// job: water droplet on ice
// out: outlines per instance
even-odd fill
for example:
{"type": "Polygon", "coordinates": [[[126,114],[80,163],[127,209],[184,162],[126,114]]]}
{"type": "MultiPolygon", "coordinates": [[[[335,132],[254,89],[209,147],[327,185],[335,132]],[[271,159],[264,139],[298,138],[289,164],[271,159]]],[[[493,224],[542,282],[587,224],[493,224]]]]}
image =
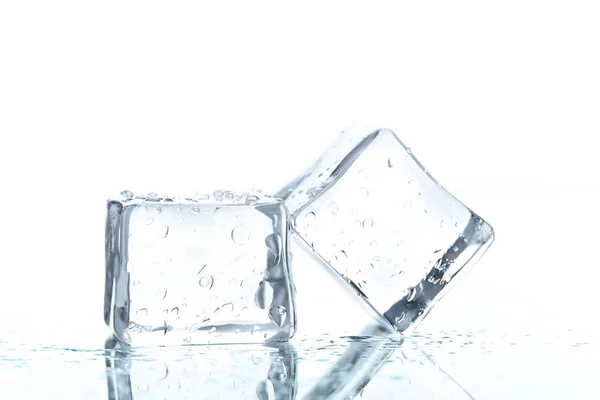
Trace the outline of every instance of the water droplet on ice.
{"type": "Polygon", "coordinates": [[[150,225],[153,224],[154,220],[155,219],[151,217],[147,217],[145,221],[146,225],[150,225]]]}
{"type": "Polygon", "coordinates": [[[405,313],[403,312],[398,316],[394,320],[396,324],[400,323],[405,317],[405,313]]]}
{"type": "Polygon", "coordinates": [[[270,308],[269,312],[269,316],[272,321],[278,326],[281,327],[284,325],[287,315],[287,310],[284,306],[280,305],[278,305],[270,308]]]}
{"type": "Polygon", "coordinates": [[[253,195],[248,195],[245,202],[248,205],[252,205],[256,204],[259,200],[259,199],[257,196],[253,195]]]}
{"type": "Polygon", "coordinates": [[[263,309],[267,309],[271,304],[273,300],[273,289],[270,284],[263,281],[261,281],[255,295],[255,303],[259,308],[263,309]]]}
{"type": "Polygon", "coordinates": [[[243,245],[247,243],[249,241],[250,237],[250,232],[249,228],[245,225],[244,224],[240,224],[233,228],[232,232],[231,233],[231,237],[234,243],[238,245],[243,245]]]}
{"type": "Polygon", "coordinates": [[[123,201],[131,201],[134,197],[134,193],[128,190],[125,190],[120,193],[120,194],[123,201]]]}
{"type": "Polygon", "coordinates": [[[373,227],[373,222],[372,218],[368,217],[362,221],[362,227],[366,229],[369,229],[373,227]]]}
{"type": "Polygon", "coordinates": [[[458,252],[459,251],[459,247],[458,246],[454,246],[453,249],[454,252],[458,252]]]}

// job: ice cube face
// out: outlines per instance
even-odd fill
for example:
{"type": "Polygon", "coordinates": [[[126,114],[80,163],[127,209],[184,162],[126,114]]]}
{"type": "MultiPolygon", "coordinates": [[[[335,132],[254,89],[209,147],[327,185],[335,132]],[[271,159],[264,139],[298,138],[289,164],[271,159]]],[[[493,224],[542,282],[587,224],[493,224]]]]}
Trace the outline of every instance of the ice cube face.
{"type": "Polygon", "coordinates": [[[122,199],[108,201],[106,237],[106,273],[105,320],[119,340],[133,346],[178,345],[194,343],[223,343],[275,341],[288,340],[295,332],[296,316],[288,250],[289,213],[281,200],[248,195],[240,196],[227,192],[198,199],[179,200],[170,198],[159,198],[155,195],[133,198],[127,191],[122,199]]]}
{"type": "Polygon", "coordinates": [[[413,329],[433,305],[448,289],[460,272],[465,272],[493,241],[493,231],[490,226],[438,184],[413,156],[392,131],[383,129],[363,136],[354,132],[343,133],[338,140],[319,160],[312,168],[281,191],[278,196],[284,198],[293,216],[293,229],[336,271],[340,274],[381,314],[401,333],[413,329]]]}

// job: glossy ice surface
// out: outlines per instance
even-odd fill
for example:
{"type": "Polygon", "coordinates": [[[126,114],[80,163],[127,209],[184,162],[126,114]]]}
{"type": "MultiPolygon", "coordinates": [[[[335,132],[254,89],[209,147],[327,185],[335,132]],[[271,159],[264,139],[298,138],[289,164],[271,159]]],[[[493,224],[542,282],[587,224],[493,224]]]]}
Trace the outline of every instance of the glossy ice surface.
{"type": "Polygon", "coordinates": [[[255,195],[240,195],[220,191],[210,196],[186,199],[161,198],[155,194],[135,198],[131,192],[123,192],[121,199],[108,201],[107,217],[105,319],[119,339],[134,346],[173,345],[196,343],[216,343],[257,342],[289,339],[295,331],[295,307],[288,255],[288,240],[289,218],[285,207],[280,200],[259,198],[255,195]]]}
{"type": "Polygon", "coordinates": [[[459,272],[464,271],[480,257],[493,240],[493,230],[486,222],[450,194],[437,183],[391,131],[383,129],[366,134],[345,131],[337,141],[306,173],[283,189],[277,196],[284,198],[293,216],[293,227],[310,247],[345,279],[361,293],[363,297],[399,331],[404,332],[415,327],[431,307],[446,291],[459,272]]]}

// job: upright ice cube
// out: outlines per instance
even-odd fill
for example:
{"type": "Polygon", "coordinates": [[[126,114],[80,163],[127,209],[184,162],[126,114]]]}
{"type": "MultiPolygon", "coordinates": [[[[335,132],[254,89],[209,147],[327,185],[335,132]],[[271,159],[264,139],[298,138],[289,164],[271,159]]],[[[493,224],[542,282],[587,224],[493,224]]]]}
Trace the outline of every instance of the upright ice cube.
{"type": "Polygon", "coordinates": [[[391,130],[381,129],[364,135],[346,131],[312,168],[291,183],[277,195],[285,200],[293,216],[293,229],[336,271],[361,292],[364,298],[400,332],[414,328],[431,307],[434,301],[442,296],[459,272],[467,270],[493,241],[493,231],[490,226],[438,184],[412,155],[391,130]]]}
{"type": "Polygon", "coordinates": [[[106,233],[106,269],[105,320],[118,339],[133,346],[176,345],[192,343],[220,343],[278,341],[290,339],[295,332],[296,316],[288,250],[289,214],[282,200],[218,191],[211,195],[181,200],[152,194],[134,198],[130,192],[123,192],[121,199],[108,201],[106,233]]]}

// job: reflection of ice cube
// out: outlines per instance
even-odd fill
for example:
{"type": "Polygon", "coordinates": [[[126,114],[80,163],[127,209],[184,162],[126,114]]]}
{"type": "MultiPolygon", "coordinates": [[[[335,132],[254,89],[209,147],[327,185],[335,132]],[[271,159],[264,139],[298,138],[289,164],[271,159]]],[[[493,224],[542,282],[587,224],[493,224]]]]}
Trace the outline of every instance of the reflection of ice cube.
{"type": "Polygon", "coordinates": [[[280,200],[259,198],[253,195],[238,196],[230,192],[223,192],[218,195],[186,200],[160,198],[156,195],[134,198],[128,192],[124,192],[124,199],[108,201],[106,241],[106,274],[105,319],[119,339],[134,346],[199,343],[216,343],[255,342],[290,339],[295,329],[295,310],[289,266],[288,245],[289,218],[285,207],[280,200]]]}
{"type": "Polygon", "coordinates": [[[293,227],[307,243],[334,269],[361,292],[373,307],[401,332],[414,327],[430,307],[434,299],[439,299],[455,276],[482,255],[493,239],[493,230],[489,225],[440,186],[427,172],[390,130],[378,130],[366,135],[345,132],[311,169],[276,195],[284,199],[293,215],[293,227]]]}
{"type": "Polygon", "coordinates": [[[246,399],[251,398],[281,400],[291,400],[295,398],[297,370],[297,357],[294,347],[286,342],[269,345],[241,346],[173,347],[169,349],[149,349],[143,353],[136,352],[131,354],[122,351],[116,341],[108,340],[106,344],[106,373],[110,400],[169,399],[246,399]]]}

